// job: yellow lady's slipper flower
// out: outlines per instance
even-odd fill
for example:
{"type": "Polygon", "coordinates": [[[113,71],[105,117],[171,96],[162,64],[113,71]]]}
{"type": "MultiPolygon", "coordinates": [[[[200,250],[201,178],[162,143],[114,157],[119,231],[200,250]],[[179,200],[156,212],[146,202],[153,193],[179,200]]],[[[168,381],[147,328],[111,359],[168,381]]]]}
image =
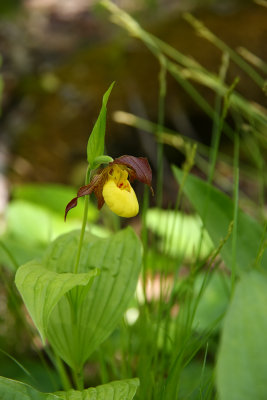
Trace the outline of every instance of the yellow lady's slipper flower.
{"type": "Polygon", "coordinates": [[[138,214],[139,210],[139,205],[135,193],[128,180],[128,172],[120,166],[115,165],[108,171],[108,178],[103,187],[102,193],[106,204],[114,213],[122,217],[132,217],[138,214]]]}
{"type": "Polygon", "coordinates": [[[76,197],[69,202],[66,208],[65,215],[65,219],[69,210],[77,205],[78,198],[86,195],[90,195],[93,191],[96,196],[98,203],[98,208],[101,209],[104,203],[116,214],[122,217],[132,217],[138,214],[139,210],[139,204],[130,182],[136,179],[148,185],[153,192],[151,185],[152,176],[152,172],[147,159],[141,157],[127,156],[123,156],[116,159],[106,167],[97,171],[89,184],[80,188],[76,197]]]}

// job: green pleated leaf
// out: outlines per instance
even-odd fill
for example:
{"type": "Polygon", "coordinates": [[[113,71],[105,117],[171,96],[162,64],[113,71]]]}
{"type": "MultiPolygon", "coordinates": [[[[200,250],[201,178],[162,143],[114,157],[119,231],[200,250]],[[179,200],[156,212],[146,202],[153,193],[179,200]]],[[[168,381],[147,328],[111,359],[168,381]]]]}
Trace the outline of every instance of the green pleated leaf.
{"type": "Polygon", "coordinates": [[[2,377],[0,377],[0,399],[3,400],[57,400],[62,398],[54,394],[50,394],[42,393],[38,391],[32,387],[26,384],[13,380],[2,377]]]}
{"type": "Polygon", "coordinates": [[[107,384],[101,385],[94,388],[90,388],[82,391],[71,390],[67,392],[58,392],[56,393],[61,399],[66,400],[132,400],[136,393],[137,389],[139,385],[139,379],[135,378],[131,379],[111,382],[107,384]]]}
{"type": "Polygon", "coordinates": [[[225,318],[222,334],[221,343],[218,356],[217,373],[217,386],[220,400],[265,400],[267,395],[267,349],[266,345],[267,329],[267,276],[256,272],[252,272],[243,276],[240,282],[237,286],[232,302],[225,318]]]}
{"type": "Polygon", "coordinates": [[[98,118],[94,126],[88,141],[87,148],[87,158],[89,165],[90,163],[92,168],[95,158],[103,155],[104,151],[104,145],[106,125],[106,117],[107,109],[106,107],[109,96],[115,82],[113,82],[109,88],[103,96],[102,105],[98,118]]]}
{"type": "MultiPolygon", "coordinates": [[[[96,239],[87,233],[84,240],[81,256],[79,271],[85,274],[91,268],[98,268],[102,271],[95,279],[90,289],[80,287],[76,290],[80,300],[77,304],[73,314],[70,303],[65,296],[60,300],[50,316],[48,328],[48,340],[60,356],[72,367],[80,369],[90,355],[112,332],[116,327],[134,294],[141,266],[141,244],[138,238],[131,228],[127,228],[107,239],[96,239]]],[[[79,232],[73,232],[57,238],[50,246],[46,254],[44,262],[52,272],[67,272],[72,269],[77,246],[79,239],[79,232]]]]}
{"type": "Polygon", "coordinates": [[[0,399],[3,400],[73,400],[132,400],[134,397],[139,386],[139,379],[136,378],[132,379],[110,382],[110,383],[81,391],[72,390],[65,392],[47,393],[43,393],[28,385],[21,382],[2,377],[0,377],[0,399]]]}
{"type": "MultiPolygon", "coordinates": [[[[231,199],[217,189],[211,186],[206,182],[194,176],[189,174],[186,179],[183,185],[183,190],[190,201],[202,219],[205,226],[216,248],[222,239],[226,238],[230,224],[233,219],[233,215],[234,205],[231,199]]],[[[239,270],[247,270],[252,267],[257,257],[259,251],[259,247],[264,235],[264,228],[249,216],[239,209],[238,211],[237,228],[236,255],[236,265],[239,270]]],[[[221,250],[221,256],[228,267],[231,268],[232,262],[232,234],[221,250]]],[[[173,167],[174,174],[178,182],[181,184],[183,179],[183,172],[176,167],[173,167]]],[[[267,269],[267,252],[265,251],[262,258],[262,266],[267,269]]]]}
{"type": "Polygon", "coordinates": [[[55,273],[57,272],[47,270],[43,265],[35,261],[32,261],[18,268],[15,278],[15,282],[27,308],[40,334],[43,341],[45,340],[48,322],[51,313],[58,302],[66,293],[75,287],[80,285],[84,286],[88,285],[93,277],[95,277],[98,272],[96,269],[86,273],[81,274],[65,273],[55,273]]]}

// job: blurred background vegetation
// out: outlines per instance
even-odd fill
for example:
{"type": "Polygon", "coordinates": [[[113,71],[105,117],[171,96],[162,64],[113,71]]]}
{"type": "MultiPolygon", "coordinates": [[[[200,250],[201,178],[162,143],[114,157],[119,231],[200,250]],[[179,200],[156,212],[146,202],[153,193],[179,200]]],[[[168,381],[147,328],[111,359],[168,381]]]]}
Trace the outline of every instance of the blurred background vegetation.
{"type": "MultiPolygon", "coordinates": [[[[159,67],[152,54],[139,42],[131,38],[109,21],[109,15],[95,2],[82,0],[72,1],[47,0],[1,1],[0,42],[0,51],[2,55],[2,75],[5,83],[2,107],[1,130],[1,169],[6,171],[11,182],[45,182],[80,183],[83,175],[81,171],[87,139],[97,115],[103,93],[113,79],[116,83],[110,107],[107,135],[107,151],[113,156],[124,154],[147,155],[155,170],[156,166],[154,139],[140,131],[113,122],[112,113],[118,110],[128,111],[153,121],[157,121],[158,105],[158,79],[159,67]]],[[[125,1],[118,2],[125,10],[131,12],[143,27],[183,53],[193,57],[211,72],[218,73],[221,63],[221,53],[213,45],[199,37],[181,14],[185,11],[194,11],[194,15],[205,23],[212,32],[234,49],[244,47],[266,62],[266,10],[251,1],[184,0],[180,1],[125,1]]],[[[172,78],[168,76],[165,112],[165,126],[206,144],[210,143],[212,122],[172,78]]],[[[249,99],[263,105],[266,99],[261,88],[232,62],[225,81],[230,85],[237,75],[240,79],[236,89],[249,99]]],[[[181,162],[181,156],[167,145],[167,162],[181,162]]],[[[198,87],[210,104],[214,104],[215,93],[210,90],[198,87]]],[[[165,180],[166,187],[170,187],[170,182],[165,180]]]]}
{"type": "MultiPolygon", "coordinates": [[[[80,226],[82,207],[72,211],[67,229],[63,221],[65,205],[83,183],[86,161],[86,146],[88,137],[99,112],[102,96],[112,81],[116,81],[108,107],[106,145],[108,154],[113,157],[128,154],[148,157],[153,170],[155,187],[157,179],[157,145],[152,124],[147,128],[140,122],[133,121],[126,112],[158,124],[159,75],[160,67],[152,53],[140,42],[111,22],[109,13],[95,0],[2,0],[0,6],[0,52],[2,60],[1,73],[3,84],[0,126],[0,227],[2,235],[0,257],[1,267],[0,300],[0,375],[31,382],[36,381],[44,391],[58,386],[58,379],[50,369],[49,362],[39,350],[41,345],[31,325],[25,326],[17,306],[21,302],[13,285],[13,273],[18,265],[41,254],[48,242],[60,233],[80,226]],[[23,367],[31,371],[30,377],[17,361],[23,359],[23,367]],[[47,382],[43,378],[43,368],[47,369],[47,382]],[[36,354],[45,360],[41,364],[36,354]]],[[[251,64],[258,71],[266,72],[267,9],[250,0],[137,0],[120,0],[113,2],[135,17],[143,28],[186,55],[195,59],[210,72],[218,75],[222,64],[222,51],[198,35],[183,13],[189,12],[204,23],[208,29],[251,64]]],[[[171,75],[167,74],[164,124],[166,131],[164,149],[163,208],[174,208],[178,187],[171,171],[171,164],[182,165],[185,160],[185,153],[174,139],[172,132],[181,132],[184,137],[197,142],[207,150],[211,144],[213,121],[171,75]]],[[[254,206],[255,202],[261,203],[261,214],[267,216],[264,201],[264,183],[255,171],[264,171],[266,148],[260,141],[260,148],[244,133],[240,156],[241,170],[240,181],[242,206],[252,215],[259,216],[254,206]]],[[[224,83],[231,85],[238,76],[236,91],[262,112],[266,114],[266,95],[258,83],[233,61],[229,61],[224,83]]],[[[215,181],[226,193],[232,193],[233,167],[226,161],[233,156],[233,141],[227,136],[223,136],[220,150],[224,155],[216,162],[215,181]]],[[[95,224],[95,232],[102,236],[108,235],[108,229],[115,229],[118,223],[104,209],[99,224],[97,210],[92,203],[89,220],[95,224]]],[[[216,92],[198,82],[194,86],[212,108],[216,106],[216,92]]],[[[203,156],[195,172],[202,176],[207,174],[207,157],[203,156]]],[[[151,212],[147,221],[148,228],[157,231],[158,215],[151,212]]],[[[87,368],[93,384],[98,366],[92,362],[87,368]]],[[[140,216],[130,221],[139,234],[141,229],[140,216]]],[[[232,116],[226,119],[231,127],[237,122],[232,116]]],[[[177,248],[171,243],[170,256],[176,255],[177,248]]],[[[104,348],[107,354],[112,353],[112,349],[104,348]]],[[[191,222],[198,227],[198,219],[191,222]]],[[[203,318],[207,317],[204,304],[203,318]]],[[[155,197],[150,204],[155,207],[155,197]]],[[[211,248],[207,237],[207,249],[211,248]]],[[[104,362],[98,354],[97,359],[104,362]]],[[[157,232],[160,237],[165,233],[157,232]]]]}

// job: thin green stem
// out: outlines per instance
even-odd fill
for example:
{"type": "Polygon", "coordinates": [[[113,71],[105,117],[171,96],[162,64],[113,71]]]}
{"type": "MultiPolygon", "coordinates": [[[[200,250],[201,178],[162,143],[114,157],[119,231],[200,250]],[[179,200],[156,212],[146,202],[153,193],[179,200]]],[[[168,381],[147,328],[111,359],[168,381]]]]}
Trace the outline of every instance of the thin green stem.
{"type": "Polygon", "coordinates": [[[232,254],[231,277],[231,296],[233,295],[235,286],[236,274],[236,262],[237,240],[237,235],[238,213],[238,207],[239,179],[239,137],[238,132],[235,136],[234,145],[234,209],[233,218],[234,224],[233,229],[232,250],[232,254]]]}
{"type": "MultiPolygon", "coordinates": [[[[80,237],[74,269],[74,273],[77,274],[79,270],[79,265],[84,237],[88,214],[89,198],[88,194],[85,198],[84,210],[82,226],[81,230],[80,237]]],[[[73,379],[75,383],[76,388],[79,390],[83,390],[84,388],[84,379],[83,372],[82,368],[80,369],[73,368],[72,371],[73,379]]],[[[72,314],[72,320],[76,322],[76,314],[74,310],[73,298],[69,295],[70,306],[72,314]]],[[[89,163],[86,173],[85,181],[85,185],[88,185],[90,181],[91,169],[90,165],[89,163]]],[[[76,326],[75,322],[73,323],[74,327],[76,326]]],[[[77,291],[76,294],[77,296],[77,291]]]]}
{"type": "MultiPolygon", "coordinates": [[[[220,93],[217,93],[215,100],[215,111],[213,123],[212,142],[210,158],[210,168],[209,172],[208,181],[211,184],[213,180],[219,149],[220,142],[223,126],[224,121],[227,111],[228,105],[225,100],[224,106],[222,112],[221,110],[222,98],[220,93]]],[[[220,80],[223,84],[224,83],[228,68],[229,64],[229,57],[227,53],[223,53],[222,62],[219,74],[220,80]]]]}
{"type": "Polygon", "coordinates": [[[157,206],[161,208],[162,202],[163,178],[163,157],[164,145],[162,139],[164,121],[165,107],[166,85],[166,59],[161,53],[159,56],[160,65],[159,82],[159,92],[158,115],[158,126],[157,133],[158,137],[157,154],[157,163],[158,167],[157,184],[157,206]]]}
{"type": "Polygon", "coordinates": [[[145,302],[147,302],[146,288],[147,272],[147,265],[148,245],[148,231],[146,222],[146,218],[147,212],[149,205],[149,191],[148,187],[145,187],[144,192],[143,200],[142,215],[142,228],[141,235],[144,252],[142,253],[144,254],[143,259],[142,277],[143,279],[143,291],[145,302]]]}
{"type": "Polygon", "coordinates": [[[202,392],[204,392],[204,379],[205,369],[207,364],[207,360],[208,350],[209,343],[207,341],[204,357],[203,364],[201,374],[201,378],[200,382],[201,381],[200,387],[201,393],[200,391],[201,399],[203,398],[202,396],[202,392]]]}
{"type": "Polygon", "coordinates": [[[84,390],[84,380],[83,371],[81,370],[78,371],[73,369],[73,377],[75,384],[76,388],[81,391],[84,390]]]}
{"type": "Polygon", "coordinates": [[[54,362],[57,370],[59,374],[62,385],[64,389],[64,391],[67,391],[71,389],[72,387],[68,376],[63,362],[56,352],[54,352],[54,362]]]}
{"type": "Polygon", "coordinates": [[[267,247],[267,241],[266,237],[267,229],[267,222],[265,222],[264,229],[262,236],[262,238],[257,255],[254,265],[254,266],[256,269],[259,265],[260,267],[261,260],[264,252],[267,247]]]}
{"type": "MultiPolygon", "coordinates": [[[[210,200],[210,195],[211,185],[213,180],[218,156],[221,137],[224,123],[228,109],[229,105],[227,99],[229,98],[225,95],[223,107],[222,106],[222,98],[221,93],[217,92],[215,99],[215,109],[213,121],[212,138],[211,148],[210,153],[210,169],[209,167],[207,182],[208,180],[209,186],[206,195],[206,200],[205,205],[203,222],[199,244],[197,251],[197,260],[199,259],[202,246],[203,242],[204,232],[204,228],[210,200]]],[[[222,62],[219,73],[219,78],[222,83],[224,83],[226,76],[229,64],[229,57],[227,53],[223,53],[222,62]]]]}
{"type": "Polygon", "coordinates": [[[241,57],[237,52],[233,50],[206,27],[204,24],[189,13],[185,13],[184,16],[187,22],[191,24],[202,37],[209,41],[223,52],[227,52],[232,60],[241,68],[245,71],[254,82],[262,88],[264,84],[264,78],[258,74],[256,70],[241,57]]]}
{"type": "MultiPolygon", "coordinates": [[[[89,196],[87,195],[85,198],[84,211],[83,220],[80,237],[79,245],[77,253],[76,262],[75,261],[74,272],[75,274],[78,273],[79,264],[80,260],[82,247],[85,231],[87,221],[88,213],[89,200],[89,196]]],[[[88,165],[87,172],[86,171],[85,185],[89,185],[91,170],[90,165],[88,165]]]]}

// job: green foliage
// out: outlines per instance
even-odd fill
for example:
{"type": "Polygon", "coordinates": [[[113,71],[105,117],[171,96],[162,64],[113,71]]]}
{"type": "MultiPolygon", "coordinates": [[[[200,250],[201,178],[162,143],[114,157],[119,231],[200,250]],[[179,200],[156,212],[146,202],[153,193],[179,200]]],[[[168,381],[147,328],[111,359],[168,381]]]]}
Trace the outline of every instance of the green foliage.
{"type": "MultiPolygon", "coordinates": [[[[50,393],[61,389],[61,385],[60,378],[57,372],[52,365],[42,364],[39,358],[35,356],[33,360],[29,357],[25,357],[21,358],[23,365],[6,354],[2,354],[0,357],[0,371],[8,378],[30,385],[34,386],[34,388],[43,392],[48,392],[50,393]]],[[[16,336],[18,339],[18,332],[16,332],[16,336]]]]}
{"type": "Polygon", "coordinates": [[[50,315],[53,310],[62,297],[70,290],[77,286],[85,286],[90,287],[91,280],[97,275],[98,271],[97,269],[81,274],[63,273],[59,274],[55,272],[47,270],[46,266],[35,261],[32,261],[20,267],[16,273],[15,280],[17,287],[21,294],[25,304],[42,338],[43,342],[45,341],[48,325],[50,315]]]}
{"type": "MultiPolygon", "coordinates": [[[[186,179],[183,186],[183,190],[190,201],[200,216],[213,242],[215,247],[218,247],[221,241],[225,239],[229,231],[230,224],[233,220],[234,216],[234,205],[232,200],[226,195],[204,181],[194,176],[189,174],[186,179]]],[[[260,244],[264,237],[264,228],[239,208],[237,222],[236,264],[238,268],[239,272],[250,269],[254,264],[257,258],[260,248],[260,244]]],[[[233,249],[232,239],[231,235],[221,250],[221,256],[230,269],[232,265],[233,249]]],[[[173,171],[178,182],[181,183],[183,179],[183,172],[174,166],[173,171]]],[[[267,251],[262,256],[262,265],[265,269],[267,265],[267,251]]]]}
{"type": "Polygon", "coordinates": [[[205,231],[202,238],[202,228],[201,230],[202,222],[198,215],[187,215],[183,213],[158,209],[149,209],[146,215],[146,226],[159,236],[161,240],[160,245],[160,249],[171,256],[181,257],[193,261],[201,240],[202,244],[200,256],[205,257],[210,253],[213,248],[212,243],[206,231],[205,231]]]}
{"type": "Polygon", "coordinates": [[[237,284],[235,293],[224,321],[221,344],[218,357],[217,372],[217,383],[219,394],[221,400],[248,400],[253,399],[262,400],[266,399],[267,387],[266,377],[267,375],[267,366],[266,362],[267,356],[266,340],[267,332],[267,315],[266,311],[267,297],[267,275],[256,272],[252,272],[242,277],[241,281],[237,284]]]}
{"type": "Polygon", "coordinates": [[[56,392],[60,399],[67,400],[132,400],[135,395],[137,389],[139,385],[139,379],[129,379],[127,380],[115,381],[110,383],[81,391],[71,390],[67,392],[56,392]]]}
{"type": "Polygon", "coordinates": [[[103,97],[102,106],[97,120],[94,126],[91,134],[88,141],[87,148],[87,160],[90,165],[91,169],[95,167],[94,163],[96,158],[103,155],[104,151],[104,145],[106,125],[106,116],[107,110],[106,106],[111,91],[114,85],[114,81],[106,92],[103,97]]]}
{"type": "Polygon", "coordinates": [[[62,216],[52,212],[42,206],[23,200],[13,200],[10,204],[7,211],[6,220],[7,228],[0,240],[6,248],[0,247],[0,260],[2,264],[8,267],[12,270],[16,270],[17,266],[25,263],[33,259],[40,259],[42,256],[46,247],[50,240],[65,232],[80,227],[80,221],[71,220],[69,224],[65,224],[62,216]],[[5,250],[5,248],[12,252],[12,259],[5,250]]]}
{"type": "MultiPolygon", "coordinates": [[[[208,329],[222,317],[227,309],[229,301],[230,293],[230,277],[219,271],[213,271],[209,273],[209,278],[207,283],[204,289],[203,294],[199,300],[194,319],[193,325],[194,329],[202,331],[208,329]]],[[[195,296],[197,296],[206,277],[205,273],[202,273],[196,277],[195,282],[195,289],[194,287],[195,296]]],[[[218,331],[219,326],[216,324],[216,331],[218,331]]]]}
{"type": "Polygon", "coordinates": [[[111,383],[80,391],[71,390],[66,392],[57,392],[53,394],[46,393],[42,393],[30,386],[20,382],[2,377],[0,377],[0,396],[1,400],[61,400],[59,399],[68,400],[132,400],[139,385],[139,379],[132,379],[110,382],[111,383]]]}
{"type": "Polygon", "coordinates": [[[54,221],[50,219],[51,215],[43,208],[34,204],[25,201],[15,200],[9,204],[6,216],[6,229],[0,239],[2,244],[0,247],[0,263],[13,271],[19,266],[33,259],[40,259],[53,232],[54,221]]]}
{"type": "Polygon", "coordinates": [[[47,212],[43,207],[23,200],[14,200],[10,205],[7,211],[7,233],[8,237],[21,241],[30,243],[46,245],[49,241],[52,235],[54,235],[54,221],[52,221],[52,215],[47,212]]]}
{"type": "Polygon", "coordinates": [[[212,379],[212,368],[209,366],[204,366],[198,361],[194,361],[184,368],[181,374],[181,380],[179,392],[179,399],[194,400],[201,400],[200,393],[204,400],[206,397],[207,388],[209,384],[212,379]]]}
{"type": "Polygon", "coordinates": [[[48,340],[60,356],[72,367],[81,367],[95,348],[114,330],[134,293],[141,264],[141,244],[131,228],[120,232],[109,239],[99,239],[86,233],[83,244],[79,269],[81,274],[73,275],[72,273],[79,240],[79,230],[64,235],[55,240],[48,248],[45,254],[41,266],[31,263],[20,268],[16,277],[16,281],[32,316],[38,328],[42,334],[47,333],[48,340]],[[95,280],[92,286],[87,285],[92,275],[92,268],[99,268],[102,272],[95,280]],[[62,296],[72,287],[83,284],[87,286],[72,291],[70,296],[62,296]],[[52,292],[47,296],[48,290],[52,292]]]}
{"type": "Polygon", "coordinates": [[[32,387],[26,384],[13,380],[2,377],[0,377],[0,396],[1,400],[57,400],[61,397],[52,394],[42,393],[38,391],[32,387]]]}
{"type": "MultiPolygon", "coordinates": [[[[70,198],[74,197],[76,195],[76,191],[71,187],[63,185],[55,184],[39,184],[35,183],[33,184],[27,184],[15,186],[12,191],[12,195],[13,199],[26,201],[32,203],[36,205],[41,206],[50,211],[64,217],[64,210],[70,198]]],[[[98,214],[96,209],[91,203],[90,207],[88,217],[90,221],[94,221],[97,217],[98,214]]],[[[70,217],[71,218],[82,219],[82,208],[75,208],[70,217]]]]}
{"type": "MultiPolygon", "coordinates": [[[[211,73],[190,57],[186,56],[144,30],[133,18],[110,1],[102,0],[101,4],[109,11],[113,19],[130,34],[140,39],[154,55],[160,64],[158,121],[155,125],[129,114],[123,113],[124,122],[155,133],[158,139],[157,190],[156,203],[160,208],[162,197],[164,142],[182,151],[186,158],[183,172],[176,168],[172,169],[181,189],[177,199],[177,209],[181,202],[182,190],[196,210],[195,216],[172,210],[148,209],[148,193],[145,192],[141,232],[145,250],[142,275],[135,300],[133,298],[142,263],[142,245],[130,227],[104,239],[94,236],[94,226],[90,226],[90,234],[86,229],[89,198],[86,198],[83,216],[81,207],[77,207],[71,214],[67,224],[63,224],[63,209],[76,192],[61,185],[27,185],[15,188],[7,215],[7,229],[0,241],[0,261],[15,270],[18,264],[24,264],[17,271],[16,282],[30,314],[43,339],[47,339],[52,348],[45,346],[56,366],[64,388],[70,388],[73,381],[79,390],[69,390],[46,394],[19,382],[0,377],[0,398],[6,400],[12,399],[69,400],[130,400],[136,395],[139,379],[117,381],[83,390],[83,365],[91,357],[86,373],[92,373],[89,378],[91,382],[111,380],[139,376],[142,389],[137,394],[138,400],[165,399],[217,399],[213,380],[215,373],[219,400],[266,399],[266,347],[267,323],[265,306],[267,302],[266,251],[266,229],[238,208],[239,191],[239,160],[250,153],[254,168],[247,164],[247,171],[256,171],[263,213],[265,186],[264,181],[266,140],[264,140],[266,117],[262,108],[240,95],[227,80],[229,57],[262,87],[264,80],[230,48],[188,13],[185,18],[203,36],[223,52],[223,61],[218,75],[211,73]],[[197,153],[195,140],[163,129],[167,73],[171,75],[213,121],[212,148],[200,143],[197,153]],[[234,201],[208,183],[188,174],[194,163],[211,181],[221,174],[219,169],[215,174],[218,158],[227,164],[229,175],[234,164],[234,201]],[[225,132],[234,143],[234,156],[221,154],[220,139],[225,132]],[[207,99],[191,82],[195,82],[215,92],[215,108],[207,99]],[[69,231],[79,226],[83,217],[82,231],[69,231]],[[230,273],[217,258],[219,252],[230,273]],[[232,113],[231,127],[226,116],[227,112],[232,113]],[[218,340],[222,328],[222,337],[220,346],[218,340]]],[[[89,139],[87,147],[88,168],[86,178],[88,185],[92,170],[102,164],[109,163],[113,159],[103,154],[106,125],[107,103],[114,83],[104,95],[100,112],[89,139]]],[[[31,381],[35,378],[14,358],[9,358],[31,381]]],[[[89,221],[95,221],[98,215],[95,207],[89,205],[89,221]]],[[[9,289],[8,303],[13,291],[9,289]]],[[[18,306],[16,316],[22,309],[18,306]]]]}
{"type": "MultiPolygon", "coordinates": [[[[0,239],[0,263],[12,270],[16,270],[18,266],[24,264],[33,259],[41,259],[45,249],[50,241],[62,234],[72,230],[80,228],[82,213],[82,208],[76,207],[68,220],[67,225],[64,221],[64,209],[70,198],[75,196],[75,191],[71,188],[63,185],[41,184],[27,184],[14,187],[12,194],[13,199],[9,205],[6,214],[6,228],[0,239]]],[[[88,220],[92,222],[96,220],[98,213],[96,208],[91,202],[89,205],[88,220]]],[[[103,228],[93,225],[91,228],[92,232],[98,236],[108,236],[109,232],[103,228]]]]}

